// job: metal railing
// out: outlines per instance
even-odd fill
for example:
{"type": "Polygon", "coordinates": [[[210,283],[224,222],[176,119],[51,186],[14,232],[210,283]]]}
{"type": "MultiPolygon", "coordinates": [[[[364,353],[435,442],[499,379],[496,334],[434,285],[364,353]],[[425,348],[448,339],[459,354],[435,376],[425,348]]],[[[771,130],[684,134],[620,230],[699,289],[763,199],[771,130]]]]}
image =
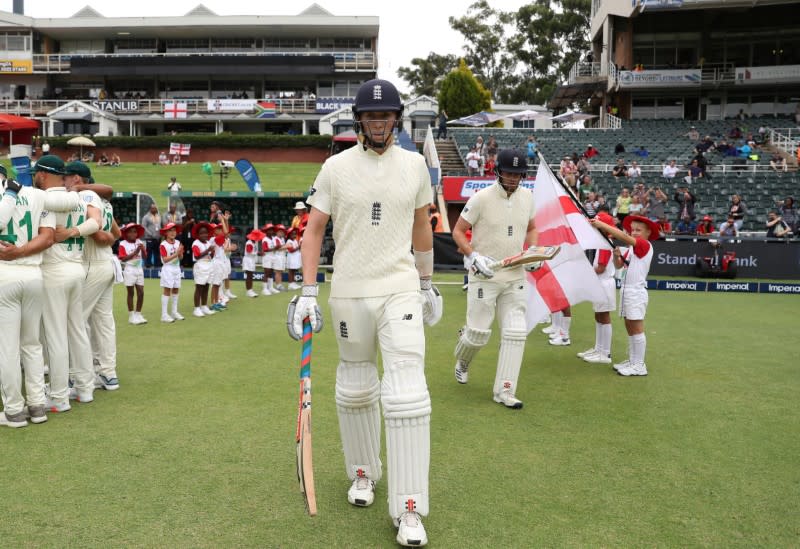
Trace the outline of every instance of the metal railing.
{"type": "Polygon", "coordinates": [[[149,52],[101,54],[34,54],[32,61],[34,73],[53,73],[70,72],[72,58],[107,58],[111,60],[123,58],[171,58],[204,56],[249,57],[277,56],[298,57],[329,55],[334,56],[334,66],[336,71],[373,71],[377,69],[377,58],[374,52],[358,52],[315,50],[289,51],[273,51],[263,50],[259,51],[230,52],[226,51],[204,51],[157,53],[149,52]]]}
{"type": "Polygon", "coordinates": [[[792,157],[794,157],[796,151],[800,144],[800,128],[797,127],[793,128],[769,128],[769,142],[780,151],[792,157]]]}
{"type": "Polygon", "coordinates": [[[582,78],[593,78],[602,77],[601,70],[601,63],[597,62],[577,62],[571,67],[568,77],[568,83],[573,84],[582,78]]]}
{"type": "Polygon", "coordinates": [[[619,117],[609,113],[606,113],[606,127],[609,129],[620,129],[622,126],[622,119],[619,117]]]}

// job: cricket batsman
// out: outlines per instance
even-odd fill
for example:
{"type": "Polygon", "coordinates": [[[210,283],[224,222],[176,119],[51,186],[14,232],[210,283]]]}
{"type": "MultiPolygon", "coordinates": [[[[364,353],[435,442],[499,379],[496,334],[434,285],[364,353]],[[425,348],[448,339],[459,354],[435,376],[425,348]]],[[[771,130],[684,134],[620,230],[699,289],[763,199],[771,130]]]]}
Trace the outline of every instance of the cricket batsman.
{"type": "Polygon", "coordinates": [[[422,519],[429,511],[428,491],[431,404],[424,371],[425,340],[423,324],[434,325],[442,316],[442,299],[431,283],[433,268],[432,232],[427,213],[431,195],[430,178],[423,157],[394,145],[393,130],[400,127],[404,107],[395,86],[384,79],[367,80],[357,91],[352,113],[360,144],[326,160],[312,188],[308,203],[312,206],[301,249],[304,281],[301,297],[295,297],[289,307],[287,323],[291,337],[301,338],[303,319],[308,315],[316,332],[323,327],[317,300],[316,278],[322,240],[328,220],[333,220],[333,237],[336,245],[329,303],[340,356],[336,377],[335,395],[347,475],[352,482],[347,501],[359,507],[373,504],[375,483],[382,478],[380,407],[382,403],[386,434],[389,514],[398,530],[396,540],[402,546],[422,546],[428,542],[422,519]],[[376,354],[380,348],[384,376],[379,380],[376,354]]]}
{"type": "Polygon", "coordinates": [[[534,223],[535,208],[532,191],[519,185],[527,173],[526,152],[514,149],[504,149],[498,153],[496,170],[497,180],[494,184],[479,191],[468,200],[453,230],[453,239],[464,254],[464,264],[469,273],[466,324],[461,330],[455,350],[455,376],[458,383],[468,383],[468,369],[477,352],[488,343],[494,318],[497,314],[500,331],[500,348],[493,392],[494,401],[512,409],[522,408],[523,403],[516,397],[517,383],[521,366],[527,334],[525,317],[527,296],[523,265],[494,271],[489,266],[496,260],[516,254],[537,242],[537,235],[534,223]],[[472,229],[471,241],[467,238],[466,232],[472,229]]]}

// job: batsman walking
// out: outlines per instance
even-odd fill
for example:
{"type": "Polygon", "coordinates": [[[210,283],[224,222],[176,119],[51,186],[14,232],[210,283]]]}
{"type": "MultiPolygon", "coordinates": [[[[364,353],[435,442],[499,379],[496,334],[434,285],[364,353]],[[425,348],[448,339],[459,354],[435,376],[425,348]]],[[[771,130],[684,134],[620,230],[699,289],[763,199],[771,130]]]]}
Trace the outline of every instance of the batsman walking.
{"type": "Polygon", "coordinates": [[[456,363],[455,376],[458,383],[468,383],[468,369],[473,358],[489,339],[494,318],[497,313],[501,334],[500,349],[493,391],[493,400],[511,409],[519,409],[524,404],[515,396],[527,335],[525,315],[527,294],[522,266],[493,270],[492,265],[495,259],[516,254],[526,247],[536,245],[537,237],[534,221],[535,207],[531,191],[519,185],[527,173],[526,154],[522,150],[504,149],[498,154],[496,171],[497,179],[496,183],[478,192],[468,200],[453,230],[453,239],[464,255],[464,264],[469,273],[466,325],[462,328],[455,350],[456,363]],[[465,232],[472,228],[472,240],[468,239],[465,232]]]}
{"type": "Polygon", "coordinates": [[[303,279],[302,295],[290,304],[288,323],[291,336],[300,339],[303,318],[310,317],[315,331],[321,329],[321,315],[318,308],[316,278],[322,240],[328,220],[332,219],[335,250],[329,303],[340,356],[336,378],[335,395],[347,474],[352,483],[347,498],[352,505],[367,506],[374,502],[375,483],[382,478],[380,404],[385,420],[389,513],[398,531],[396,541],[405,546],[425,546],[428,539],[421,519],[429,512],[428,490],[431,404],[424,371],[425,340],[423,324],[434,325],[442,316],[442,299],[431,283],[433,268],[432,231],[427,215],[431,196],[430,177],[423,157],[394,145],[393,130],[399,128],[404,108],[394,84],[378,79],[366,82],[358,89],[353,110],[359,144],[326,160],[312,188],[308,203],[312,206],[302,245],[303,279]],[[378,377],[377,354],[380,348],[383,365],[383,378],[378,377]]]}

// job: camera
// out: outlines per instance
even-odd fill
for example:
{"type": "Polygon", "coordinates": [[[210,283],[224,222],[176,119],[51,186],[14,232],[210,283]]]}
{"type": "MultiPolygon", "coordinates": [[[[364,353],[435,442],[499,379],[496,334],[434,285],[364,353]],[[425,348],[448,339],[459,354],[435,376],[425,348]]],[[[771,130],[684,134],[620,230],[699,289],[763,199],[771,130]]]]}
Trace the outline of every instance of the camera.
{"type": "Polygon", "coordinates": [[[217,165],[221,168],[226,169],[230,169],[234,167],[234,163],[233,161],[225,160],[218,160],[217,165]]]}

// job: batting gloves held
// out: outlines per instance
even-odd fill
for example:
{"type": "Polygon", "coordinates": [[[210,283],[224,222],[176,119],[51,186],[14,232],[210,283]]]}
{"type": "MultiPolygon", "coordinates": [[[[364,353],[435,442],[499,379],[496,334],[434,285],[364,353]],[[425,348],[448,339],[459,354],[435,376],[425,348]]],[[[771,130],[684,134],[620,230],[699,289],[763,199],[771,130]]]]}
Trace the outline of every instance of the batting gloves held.
{"type": "Polygon", "coordinates": [[[425,325],[432,326],[438,323],[442,316],[443,312],[443,300],[440,293],[436,287],[432,285],[430,278],[420,278],[421,294],[423,298],[423,321],[425,325]]]}
{"type": "Polygon", "coordinates": [[[473,251],[469,256],[464,256],[464,263],[465,269],[480,278],[488,279],[494,277],[494,272],[489,265],[495,261],[493,259],[479,254],[473,251]]]}
{"type": "Polygon", "coordinates": [[[316,299],[318,293],[318,289],[316,285],[302,285],[302,292],[300,296],[294,296],[290,302],[287,311],[287,328],[289,335],[294,339],[299,341],[302,337],[303,329],[302,325],[305,318],[309,318],[312,330],[316,333],[320,332],[323,327],[323,318],[316,299]]]}

